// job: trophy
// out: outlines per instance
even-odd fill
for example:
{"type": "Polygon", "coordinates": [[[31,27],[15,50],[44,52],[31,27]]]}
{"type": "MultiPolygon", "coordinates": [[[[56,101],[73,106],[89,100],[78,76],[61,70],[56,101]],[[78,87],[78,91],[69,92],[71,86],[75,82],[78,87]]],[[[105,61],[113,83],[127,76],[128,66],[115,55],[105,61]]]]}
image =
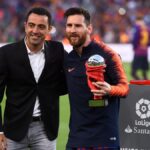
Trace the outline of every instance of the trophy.
{"type": "MultiPolygon", "coordinates": [[[[97,55],[92,55],[87,61],[85,64],[86,68],[86,72],[88,85],[91,90],[94,90],[98,88],[96,87],[94,87],[96,86],[92,84],[92,82],[96,82],[99,81],[104,82],[104,74],[103,74],[105,67],[106,67],[104,58],[102,56],[95,54],[97,55]]],[[[107,105],[108,103],[108,101],[103,99],[101,96],[95,96],[94,94],[93,100],[90,100],[89,102],[89,106],[94,107],[103,107],[107,105]]]]}

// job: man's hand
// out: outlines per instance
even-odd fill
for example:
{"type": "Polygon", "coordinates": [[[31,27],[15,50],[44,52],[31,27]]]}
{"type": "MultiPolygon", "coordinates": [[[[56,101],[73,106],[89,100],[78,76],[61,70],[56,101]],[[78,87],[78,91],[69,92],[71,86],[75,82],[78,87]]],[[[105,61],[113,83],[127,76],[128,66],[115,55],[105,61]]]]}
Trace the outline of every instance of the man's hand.
{"type": "Polygon", "coordinates": [[[0,134],[0,150],[6,150],[6,136],[5,138],[4,134],[0,134]]]}
{"type": "Polygon", "coordinates": [[[107,82],[101,82],[97,81],[99,82],[95,82],[91,83],[96,86],[95,87],[98,89],[96,90],[91,90],[91,93],[92,91],[94,95],[97,96],[104,96],[109,95],[109,93],[111,89],[110,83],[109,85],[107,82]]]}

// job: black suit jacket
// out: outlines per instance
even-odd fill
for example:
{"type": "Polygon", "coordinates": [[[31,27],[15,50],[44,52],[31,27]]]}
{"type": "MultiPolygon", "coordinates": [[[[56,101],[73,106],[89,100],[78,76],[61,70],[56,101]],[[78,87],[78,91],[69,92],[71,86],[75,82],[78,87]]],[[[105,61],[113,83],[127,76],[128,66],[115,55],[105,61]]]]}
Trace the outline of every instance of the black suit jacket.
{"type": "MultiPolygon", "coordinates": [[[[44,46],[45,48],[44,52],[45,54],[45,65],[41,75],[39,79],[38,83],[36,83],[30,64],[25,44],[23,39],[22,41],[4,46],[0,48],[0,100],[2,101],[5,90],[6,88],[6,104],[4,116],[4,125],[2,125],[2,118],[0,121],[0,131],[4,131],[5,135],[9,138],[13,140],[18,141],[22,139],[26,134],[28,130],[29,125],[31,121],[34,107],[36,98],[37,95],[39,98],[41,113],[42,120],[43,120],[46,132],[49,139],[52,140],[56,138],[58,133],[59,117],[59,96],[65,94],[66,94],[66,90],[65,77],[63,71],[63,56],[64,50],[62,44],[58,42],[54,41],[46,41],[44,46]]],[[[1,117],[1,110],[0,115],[1,117]]]]}

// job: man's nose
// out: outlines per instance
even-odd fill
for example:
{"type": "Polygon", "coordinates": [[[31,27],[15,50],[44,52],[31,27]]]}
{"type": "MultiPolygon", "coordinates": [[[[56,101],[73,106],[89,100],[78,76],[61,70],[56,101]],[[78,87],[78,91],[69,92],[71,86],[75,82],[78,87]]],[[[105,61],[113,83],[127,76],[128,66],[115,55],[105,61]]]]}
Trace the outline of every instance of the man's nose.
{"type": "Polygon", "coordinates": [[[39,31],[38,27],[35,26],[33,29],[34,34],[35,33],[39,31]]]}
{"type": "Polygon", "coordinates": [[[72,26],[70,30],[72,32],[76,32],[76,27],[74,26],[72,26]]]}

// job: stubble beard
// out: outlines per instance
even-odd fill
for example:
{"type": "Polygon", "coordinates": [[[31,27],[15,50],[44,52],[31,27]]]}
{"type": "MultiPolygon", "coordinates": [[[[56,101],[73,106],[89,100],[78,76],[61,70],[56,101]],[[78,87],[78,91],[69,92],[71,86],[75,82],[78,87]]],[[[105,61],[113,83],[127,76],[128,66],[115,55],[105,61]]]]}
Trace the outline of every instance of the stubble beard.
{"type": "Polygon", "coordinates": [[[70,43],[73,47],[73,48],[77,49],[81,47],[83,44],[84,46],[84,44],[86,40],[86,34],[83,34],[80,38],[78,35],[78,40],[75,41],[71,39],[71,36],[67,36],[70,43]]]}

